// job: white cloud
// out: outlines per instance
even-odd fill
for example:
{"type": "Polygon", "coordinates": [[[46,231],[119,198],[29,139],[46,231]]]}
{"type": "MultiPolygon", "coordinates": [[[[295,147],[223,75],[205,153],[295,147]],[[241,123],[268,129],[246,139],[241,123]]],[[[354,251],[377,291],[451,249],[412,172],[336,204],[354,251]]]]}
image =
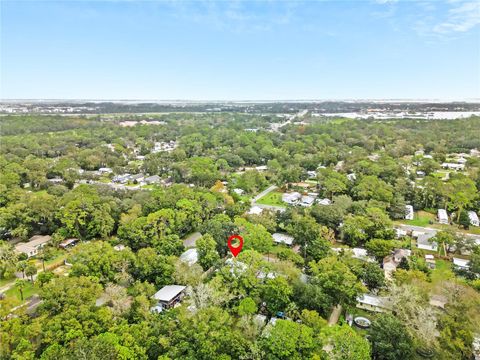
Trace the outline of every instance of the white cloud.
{"type": "Polygon", "coordinates": [[[453,3],[458,6],[456,6],[450,9],[446,20],[438,24],[433,27],[433,32],[440,34],[446,34],[458,32],[465,32],[480,24],[480,1],[470,1],[466,2],[453,3]]]}

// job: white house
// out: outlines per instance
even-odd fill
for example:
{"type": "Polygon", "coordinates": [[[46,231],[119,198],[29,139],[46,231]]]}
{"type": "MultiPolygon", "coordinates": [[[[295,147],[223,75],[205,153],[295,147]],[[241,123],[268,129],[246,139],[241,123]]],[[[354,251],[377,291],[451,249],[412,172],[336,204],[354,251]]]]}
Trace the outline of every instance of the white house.
{"type": "Polygon", "coordinates": [[[457,171],[460,170],[464,170],[465,166],[465,164],[449,163],[445,163],[447,162],[443,163],[442,162],[441,166],[446,169],[449,169],[457,171]]]}
{"type": "Polygon", "coordinates": [[[296,205],[301,198],[302,196],[300,193],[296,192],[292,192],[290,193],[286,193],[282,194],[282,201],[287,203],[291,205],[296,205]]]}
{"type": "Polygon", "coordinates": [[[441,224],[448,224],[449,222],[449,218],[447,213],[445,209],[438,209],[437,214],[438,222],[441,224]]]}
{"type": "Polygon", "coordinates": [[[44,247],[51,240],[51,236],[48,235],[44,236],[40,235],[36,235],[31,238],[28,242],[22,242],[15,245],[15,251],[18,253],[22,253],[26,254],[28,258],[37,255],[40,249],[44,247]]]}
{"type": "Polygon", "coordinates": [[[468,216],[470,220],[470,224],[473,226],[480,226],[478,215],[473,211],[468,211],[468,216]]]}
{"type": "Polygon", "coordinates": [[[168,285],[165,286],[154,294],[153,297],[157,302],[155,306],[151,308],[151,311],[158,312],[171,308],[180,303],[184,295],[186,287],[178,285],[168,285]]]}
{"type": "Polygon", "coordinates": [[[110,168],[106,167],[102,167],[98,169],[99,173],[104,174],[111,173],[114,171],[110,168]]]}
{"type": "Polygon", "coordinates": [[[318,199],[317,202],[319,205],[331,205],[331,200],[327,198],[323,198],[325,199],[318,199]]]}
{"type": "Polygon", "coordinates": [[[414,213],[413,206],[411,205],[406,205],[405,210],[405,219],[408,220],[413,220],[414,218],[414,213]]]}
{"type": "Polygon", "coordinates": [[[262,208],[258,206],[252,206],[247,213],[251,215],[259,215],[263,212],[263,208],[262,208]]]}
{"type": "Polygon", "coordinates": [[[354,173],[349,173],[351,174],[347,174],[347,179],[350,181],[355,181],[356,179],[356,174],[354,173]]]}
{"type": "Polygon", "coordinates": [[[431,251],[437,251],[438,247],[438,244],[434,241],[430,241],[430,239],[434,237],[436,233],[423,233],[425,234],[420,234],[417,239],[417,246],[419,249],[431,251]]]}
{"type": "Polygon", "coordinates": [[[294,238],[291,236],[287,234],[281,233],[275,233],[273,234],[272,235],[273,239],[276,244],[284,244],[290,246],[293,244],[294,238]]]}
{"type": "Polygon", "coordinates": [[[390,310],[390,307],[386,298],[381,297],[374,295],[368,294],[363,295],[357,298],[357,307],[363,309],[375,312],[386,312],[390,310]]]}
{"type": "Polygon", "coordinates": [[[315,200],[315,197],[309,195],[306,195],[302,196],[300,201],[300,205],[306,207],[311,207],[313,204],[315,200]]]}
{"type": "Polygon", "coordinates": [[[468,270],[469,268],[469,260],[459,258],[455,258],[455,257],[451,260],[453,260],[453,264],[456,268],[464,270],[468,270]]]}

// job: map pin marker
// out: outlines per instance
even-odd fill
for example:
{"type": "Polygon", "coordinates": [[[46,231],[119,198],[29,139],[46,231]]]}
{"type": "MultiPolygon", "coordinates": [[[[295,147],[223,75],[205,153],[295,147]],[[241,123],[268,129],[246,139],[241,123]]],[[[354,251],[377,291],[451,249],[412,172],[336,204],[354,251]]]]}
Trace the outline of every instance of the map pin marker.
{"type": "Polygon", "coordinates": [[[236,257],[241,252],[243,245],[243,239],[241,236],[237,235],[233,235],[228,238],[228,246],[233,256],[236,257]],[[237,239],[239,240],[239,244],[237,247],[233,247],[232,245],[232,241],[233,239],[237,239]]]}

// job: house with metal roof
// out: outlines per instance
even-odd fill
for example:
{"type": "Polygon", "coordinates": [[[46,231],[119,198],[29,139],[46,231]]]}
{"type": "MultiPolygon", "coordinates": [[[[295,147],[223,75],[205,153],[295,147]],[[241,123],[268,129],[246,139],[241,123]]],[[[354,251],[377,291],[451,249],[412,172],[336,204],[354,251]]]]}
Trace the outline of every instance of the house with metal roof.
{"type": "Polygon", "coordinates": [[[155,299],[157,303],[154,307],[151,308],[151,311],[156,312],[160,312],[167,309],[171,308],[180,303],[183,297],[185,292],[186,286],[176,285],[167,285],[158,291],[153,295],[153,299],[155,299]]]}

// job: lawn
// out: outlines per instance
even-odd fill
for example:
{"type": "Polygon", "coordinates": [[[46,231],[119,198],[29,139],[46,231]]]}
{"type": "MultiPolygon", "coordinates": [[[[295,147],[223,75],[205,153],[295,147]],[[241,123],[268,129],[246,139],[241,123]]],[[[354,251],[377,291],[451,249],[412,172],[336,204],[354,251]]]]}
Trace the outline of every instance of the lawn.
{"type": "Polygon", "coordinates": [[[435,284],[441,281],[447,280],[452,278],[455,276],[452,270],[452,263],[446,260],[442,260],[438,259],[437,261],[436,259],[436,268],[432,271],[431,275],[432,283],[435,284]]]}
{"type": "MultiPolygon", "coordinates": [[[[27,299],[33,295],[37,293],[38,293],[39,289],[36,285],[37,284],[33,285],[28,281],[26,286],[23,291],[23,294],[24,300],[27,299]]],[[[6,291],[5,294],[8,297],[13,297],[17,299],[19,301],[21,301],[20,293],[17,287],[13,285],[13,287],[6,291]]]]}
{"type": "Polygon", "coordinates": [[[427,227],[431,225],[430,222],[435,220],[435,216],[432,214],[424,211],[420,211],[416,213],[415,212],[414,219],[412,220],[408,220],[404,221],[404,223],[409,225],[427,227]]]}
{"type": "Polygon", "coordinates": [[[257,203],[265,205],[278,206],[285,206],[285,204],[282,200],[282,193],[276,191],[272,191],[258,200],[257,199],[257,203]]]}

